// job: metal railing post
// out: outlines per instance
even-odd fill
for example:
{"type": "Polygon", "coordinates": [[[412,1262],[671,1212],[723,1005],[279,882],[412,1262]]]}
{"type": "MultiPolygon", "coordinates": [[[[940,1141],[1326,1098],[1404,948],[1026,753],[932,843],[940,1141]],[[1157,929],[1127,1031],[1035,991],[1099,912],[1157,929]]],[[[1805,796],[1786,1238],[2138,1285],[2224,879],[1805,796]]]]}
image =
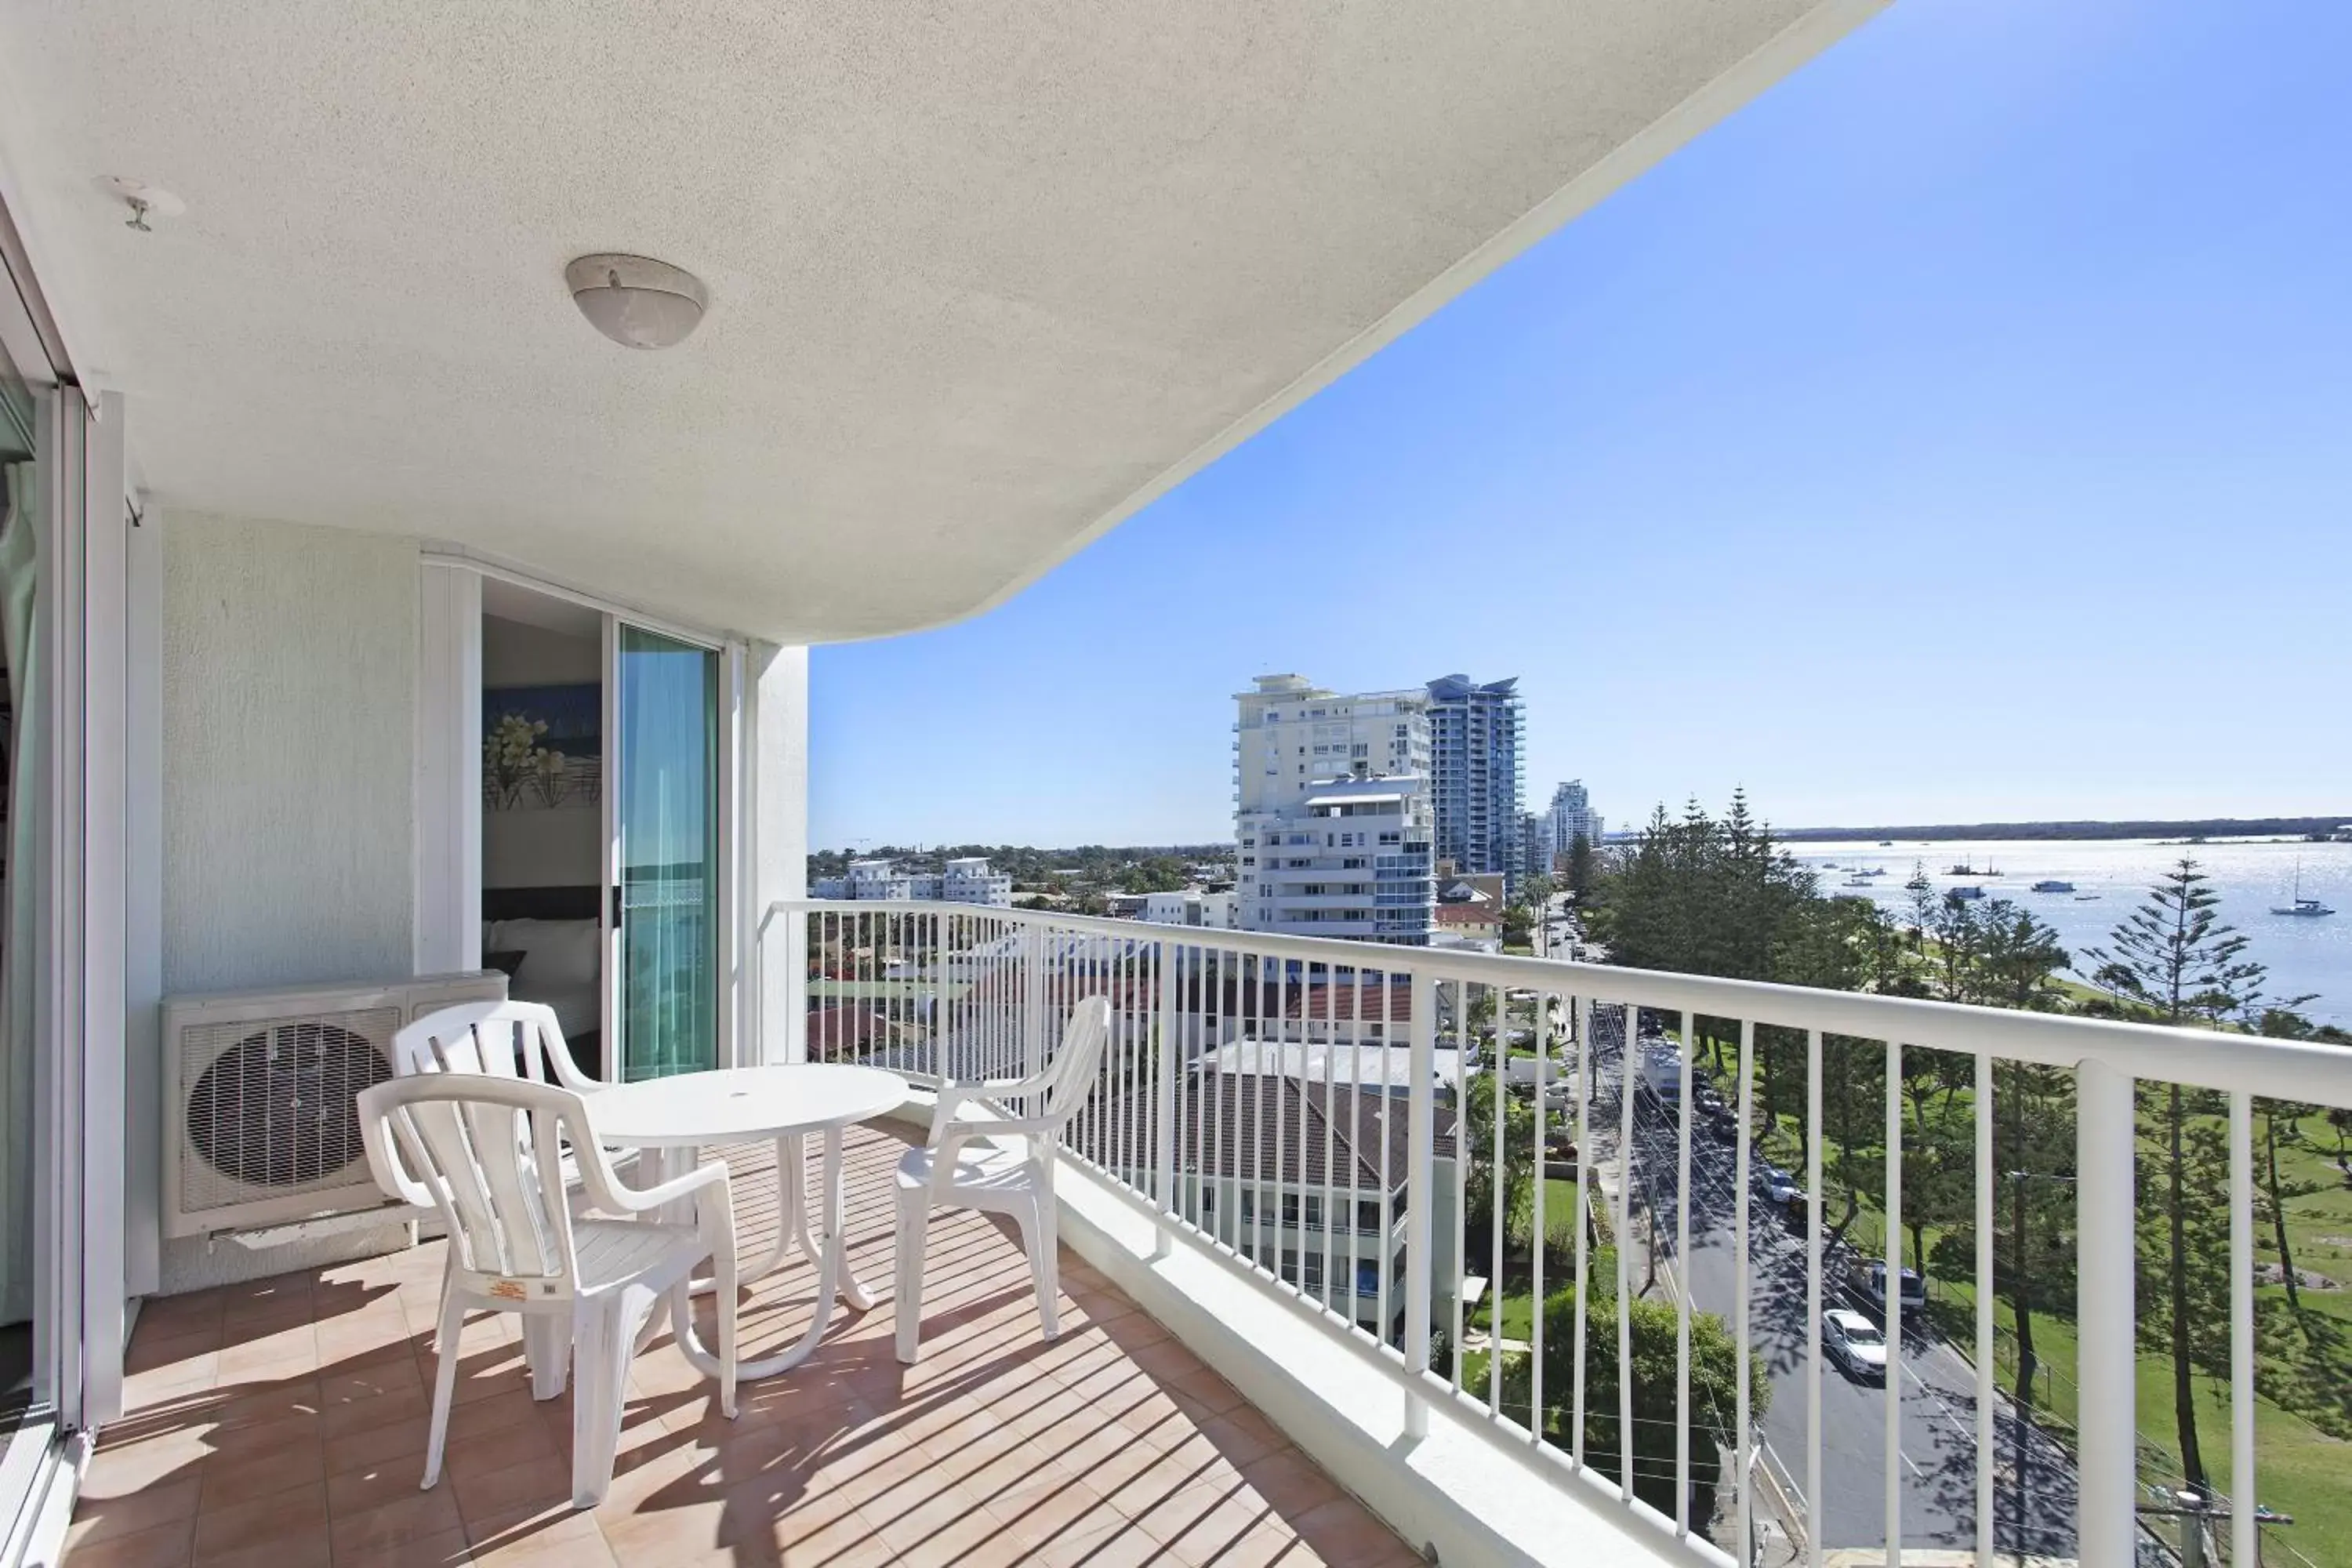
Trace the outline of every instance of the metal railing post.
{"type": "Polygon", "coordinates": [[[1180,1212],[1175,1153],[1176,1141],[1174,1123],[1179,1073],[1183,1070],[1182,1051],[1177,1034],[1177,971],[1192,951],[1163,939],[1158,942],[1160,978],[1154,1053],[1157,1065],[1153,1154],[1161,1216],[1155,1229],[1154,1258],[1166,1258],[1172,1252],[1174,1222],[1180,1212]]]}
{"type": "Polygon", "coordinates": [[[1044,929],[1040,924],[1024,926],[1021,949],[1024,975],[1022,1033],[1023,1065],[1020,1077],[1031,1077],[1043,1070],[1045,1052],[1046,999],[1044,929]]]}
{"type": "Polygon", "coordinates": [[[2135,1330],[2135,1119],[2132,1078],[2100,1060],[2085,1059],[2078,1068],[2077,1100],[2079,1400],[2086,1417],[2081,1425],[2078,1488],[2079,1554],[2084,1568],[2131,1568],[2135,1561],[2136,1424],[2135,1330]]]}
{"type": "Polygon", "coordinates": [[[1434,1110],[1436,983],[1428,973],[1416,970],[1411,988],[1412,1016],[1409,1058],[1406,1318],[1404,1356],[1408,1376],[1403,1426],[1408,1437],[1420,1438],[1428,1435],[1428,1392],[1421,1385],[1429,1367],[1433,1313],[1433,1264],[1434,1110]]]}

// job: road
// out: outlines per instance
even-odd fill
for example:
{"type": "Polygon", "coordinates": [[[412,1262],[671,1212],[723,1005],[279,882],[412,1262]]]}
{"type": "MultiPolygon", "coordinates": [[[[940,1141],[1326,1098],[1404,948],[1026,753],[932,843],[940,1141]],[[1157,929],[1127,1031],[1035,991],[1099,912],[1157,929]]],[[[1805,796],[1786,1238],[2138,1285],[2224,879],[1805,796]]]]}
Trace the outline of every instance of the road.
{"type": "MultiPolygon", "coordinates": [[[[1761,1430],[1768,1458],[1829,1548],[1877,1546],[1885,1541],[1885,1392],[1882,1385],[1863,1384],[1824,1357],[1822,1370],[1822,1494],[1816,1506],[1806,1506],[1809,1354],[1817,1331],[1805,1311],[1805,1248],[1801,1221],[1790,1225],[1760,1195],[1750,1201],[1751,1333],[1772,1391],[1761,1430]]],[[[1906,1323],[1900,1358],[1901,1522],[1905,1547],[1966,1548],[1974,1542],[1976,1405],[1972,1367],[1950,1345],[1906,1323]]],[[[1688,1284],[1695,1307],[1733,1319],[1739,1272],[1736,1231],[1736,1146],[1697,1120],[1692,1130],[1691,1256],[1677,1268],[1673,1258],[1678,1154],[1676,1124],[1665,1105],[1637,1082],[1633,1168],[1637,1201],[1645,1191],[1657,1216],[1661,1258],[1688,1284]]],[[[1996,1413],[1995,1525],[1998,1547],[2064,1558],[2074,1555],[2074,1477],[2071,1459],[2051,1437],[2033,1429],[2017,1464],[2022,1425],[2005,1398],[1996,1413]]],[[[1602,1080],[1592,1110],[1597,1157],[1613,1156],[1618,1120],[1616,1062],[1622,1025],[1605,1030],[1597,1016],[1594,1046],[1602,1080]]],[[[1846,1266],[1834,1258],[1824,1267],[1825,1305],[1859,1306],[1836,1290],[1846,1266]]]]}

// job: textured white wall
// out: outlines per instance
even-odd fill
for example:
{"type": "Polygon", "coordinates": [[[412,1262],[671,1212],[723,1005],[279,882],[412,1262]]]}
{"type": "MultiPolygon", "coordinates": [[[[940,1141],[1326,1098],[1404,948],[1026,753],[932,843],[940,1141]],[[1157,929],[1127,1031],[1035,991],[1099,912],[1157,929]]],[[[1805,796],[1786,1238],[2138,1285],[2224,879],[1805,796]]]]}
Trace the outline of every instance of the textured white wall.
{"type": "MultiPolygon", "coordinates": [[[[163,544],[163,961],[166,994],[408,974],[413,962],[413,816],[419,565],[415,542],[332,529],[173,512],[156,518],[163,544]]],[[[405,1244],[405,1227],[394,1226],[268,1252],[186,1239],[165,1244],[160,1286],[167,1293],[375,1252],[405,1244]]]]}
{"type": "Polygon", "coordinates": [[[415,729],[419,568],[415,542],[341,530],[179,513],[163,518],[164,984],[168,993],[404,975],[412,967],[414,783],[410,748],[415,729]]]}

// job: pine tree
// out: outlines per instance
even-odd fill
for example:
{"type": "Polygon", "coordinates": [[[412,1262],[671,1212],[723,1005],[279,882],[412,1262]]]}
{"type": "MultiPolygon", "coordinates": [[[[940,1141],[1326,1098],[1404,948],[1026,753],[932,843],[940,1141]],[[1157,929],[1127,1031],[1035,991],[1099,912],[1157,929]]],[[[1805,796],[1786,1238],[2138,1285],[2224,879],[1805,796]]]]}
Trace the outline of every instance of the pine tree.
{"type": "MultiPolygon", "coordinates": [[[[2228,1245],[2228,1152],[2219,1120],[2225,1108],[2217,1095],[2172,1083],[2141,1090],[2142,1141],[2153,1144],[2162,1167],[2157,1178],[2139,1184],[2142,1335],[2171,1359],[2176,1425],[2186,1485],[2201,1491],[2209,1483],[2199,1438],[2193,1380],[2197,1367],[2226,1365],[2229,1315],[2228,1245]]],[[[2111,947],[2086,950],[2094,979],[2126,1007],[2169,1024],[2213,1026],[2258,1006],[2266,966],[2242,957],[2251,940],[2218,920],[2219,900],[2193,858],[2184,857],[2111,934],[2111,947]]]]}

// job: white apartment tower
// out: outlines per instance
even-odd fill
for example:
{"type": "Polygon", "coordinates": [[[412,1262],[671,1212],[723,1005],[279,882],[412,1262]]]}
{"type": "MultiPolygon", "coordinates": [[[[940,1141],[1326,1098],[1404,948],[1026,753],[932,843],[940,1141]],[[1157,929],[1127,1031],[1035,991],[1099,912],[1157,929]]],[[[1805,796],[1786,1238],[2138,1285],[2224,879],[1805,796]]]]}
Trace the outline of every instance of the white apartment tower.
{"type": "Polygon", "coordinates": [[[1434,870],[1429,700],[1426,690],[1339,695],[1293,675],[1258,677],[1255,690],[1239,694],[1234,745],[1237,872],[1234,910],[1239,928],[1424,946],[1433,931],[1434,870]]]}
{"type": "Polygon", "coordinates": [[[1569,781],[1557,785],[1549,812],[1550,841],[1554,856],[1566,855],[1574,837],[1581,834],[1590,845],[1598,848],[1605,827],[1601,815],[1591,809],[1588,791],[1580,781],[1569,781]]]}

